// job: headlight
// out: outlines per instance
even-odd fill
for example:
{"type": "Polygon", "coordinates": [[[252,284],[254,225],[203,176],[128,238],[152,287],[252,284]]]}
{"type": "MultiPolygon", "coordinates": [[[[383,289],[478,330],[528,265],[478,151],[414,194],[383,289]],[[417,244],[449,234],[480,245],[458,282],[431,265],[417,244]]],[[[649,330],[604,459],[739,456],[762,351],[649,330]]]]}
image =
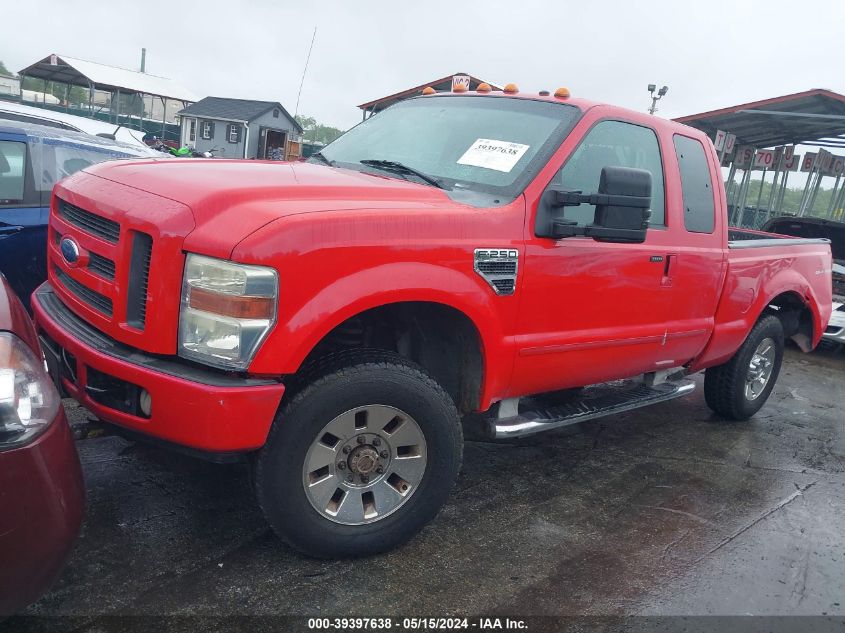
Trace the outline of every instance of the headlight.
{"type": "Polygon", "coordinates": [[[192,254],[188,254],[185,267],[179,327],[179,356],[226,369],[242,370],[247,368],[257,350],[275,322],[278,292],[278,281],[276,271],[267,267],[238,264],[224,260],[192,254]]]}
{"type": "Polygon", "coordinates": [[[46,373],[43,361],[20,339],[8,332],[0,332],[0,449],[11,448],[28,442],[47,428],[57,415],[61,403],[56,388],[46,373]]]}

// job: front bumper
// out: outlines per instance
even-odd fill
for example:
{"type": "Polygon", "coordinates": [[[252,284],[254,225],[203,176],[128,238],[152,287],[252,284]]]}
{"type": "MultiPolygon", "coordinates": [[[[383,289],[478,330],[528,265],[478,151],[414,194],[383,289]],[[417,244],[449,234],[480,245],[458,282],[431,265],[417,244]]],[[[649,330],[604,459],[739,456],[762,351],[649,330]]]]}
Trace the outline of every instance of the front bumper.
{"type": "Polygon", "coordinates": [[[150,355],[121,344],[79,318],[62,303],[49,284],[45,283],[32,295],[32,306],[37,328],[47,355],[57,355],[60,360],[56,378],[67,393],[104,421],[162,440],[206,452],[243,452],[260,448],[264,443],[284,392],[284,385],[276,380],[255,379],[203,368],[174,357],[150,355]],[[138,405],[142,389],[151,395],[151,413],[146,417],[138,405]]]}
{"type": "Polygon", "coordinates": [[[829,323],[823,334],[824,340],[845,344],[845,312],[843,304],[834,303],[833,309],[829,323]]]}

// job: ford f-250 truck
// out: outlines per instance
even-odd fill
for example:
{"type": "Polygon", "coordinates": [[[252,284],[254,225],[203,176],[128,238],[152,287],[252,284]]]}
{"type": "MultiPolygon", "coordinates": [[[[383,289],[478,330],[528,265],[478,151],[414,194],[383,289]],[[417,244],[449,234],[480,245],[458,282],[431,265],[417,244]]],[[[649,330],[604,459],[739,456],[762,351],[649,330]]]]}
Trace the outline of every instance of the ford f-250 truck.
{"type": "Polygon", "coordinates": [[[786,337],[810,351],[822,336],[831,311],[831,253],[827,242],[730,230],[717,155],[704,133],[655,117],[557,94],[526,95],[511,86],[503,93],[432,94],[404,101],[360,124],[305,163],[285,164],[244,161],[124,161],[89,167],[55,186],[49,228],[49,280],[33,294],[33,308],[51,371],[62,387],[103,420],[131,432],[220,459],[249,455],[258,501],[273,529],[295,548],[316,556],[357,556],[383,551],[402,543],[433,518],[446,500],[462,462],[462,417],[481,419],[492,437],[519,436],[670,399],[694,389],[685,376],[705,369],[704,395],[710,407],[726,418],[745,420],[763,406],[778,376],[786,337]]]}

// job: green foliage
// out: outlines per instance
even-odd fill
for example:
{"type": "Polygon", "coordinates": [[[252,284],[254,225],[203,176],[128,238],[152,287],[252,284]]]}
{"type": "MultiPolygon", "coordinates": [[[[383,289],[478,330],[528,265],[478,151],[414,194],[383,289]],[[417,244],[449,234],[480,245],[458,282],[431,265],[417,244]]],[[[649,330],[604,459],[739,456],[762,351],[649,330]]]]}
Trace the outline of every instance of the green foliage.
{"type": "Polygon", "coordinates": [[[10,72],[1,59],[0,61],[0,74],[15,76],[11,71],[10,72]]]}
{"type": "MultiPolygon", "coordinates": [[[[760,180],[751,180],[746,200],[746,207],[756,207],[759,196],[761,210],[767,208],[772,186],[772,182],[764,182],[762,192],[760,196],[760,180]]],[[[820,188],[816,197],[814,205],[806,210],[804,216],[826,217],[833,192],[833,189],[820,188]]],[[[781,213],[793,215],[798,213],[803,193],[804,187],[797,188],[787,187],[784,197],[781,213]]],[[[737,182],[732,191],[732,197],[737,194],[739,186],[737,182]]],[[[838,214],[835,208],[834,215],[838,214]]]]}
{"type": "Polygon", "coordinates": [[[344,132],[337,128],[318,123],[314,117],[302,115],[297,115],[295,118],[304,131],[303,136],[304,141],[309,142],[315,142],[327,144],[332,142],[344,132]]]}

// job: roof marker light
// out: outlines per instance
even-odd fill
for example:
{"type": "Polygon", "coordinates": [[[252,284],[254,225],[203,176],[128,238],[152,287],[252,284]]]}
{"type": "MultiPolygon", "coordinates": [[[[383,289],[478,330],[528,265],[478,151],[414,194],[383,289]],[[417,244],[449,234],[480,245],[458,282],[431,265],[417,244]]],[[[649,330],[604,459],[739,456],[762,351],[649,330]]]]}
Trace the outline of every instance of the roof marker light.
{"type": "Polygon", "coordinates": [[[487,93],[491,92],[492,89],[490,85],[486,83],[482,82],[477,86],[476,91],[476,92],[481,93],[487,93]]]}
{"type": "Polygon", "coordinates": [[[513,83],[508,83],[504,88],[504,92],[508,94],[514,94],[519,92],[517,85],[513,83]]]}
{"type": "Polygon", "coordinates": [[[424,95],[428,95],[435,94],[435,91],[436,92],[434,88],[430,86],[427,86],[420,92],[424,95]]]}
{"type": "Polygon", "coordinates": [[[455,93],[460,93],[467,92],[468,89],[466,85],[461,83],[455,83],[457,84],[453,85],[452,90],[455,93]]]}
{"type": "Polygon", "coordinates": [[[570,93],[569,89],[564,87],[559,87],[555,92],[554,96],[558,98],[566,98],[570,97],[570,93]]]}
{"type": "Polygon", "coordinates": [[[540,96],[550,96],[550,92],[547,90],[541,90],[539,93],[540,96]]]}

